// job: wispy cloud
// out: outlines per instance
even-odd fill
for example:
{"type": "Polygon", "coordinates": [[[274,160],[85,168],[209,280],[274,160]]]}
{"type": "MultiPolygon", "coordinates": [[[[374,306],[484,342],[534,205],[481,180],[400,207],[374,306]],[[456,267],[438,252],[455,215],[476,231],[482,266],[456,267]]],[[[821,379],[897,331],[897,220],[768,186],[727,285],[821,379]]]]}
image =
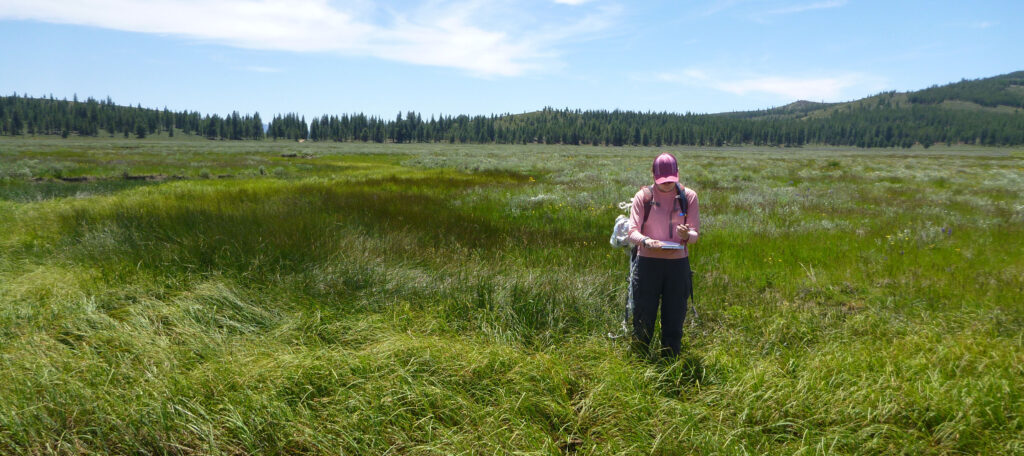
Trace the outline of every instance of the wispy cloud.
{"type": "Polygon", "coordinates": [[[273,67],[260,66],[254,65],[246,66],[240,68],[246,71],[261,73],[278,73],[283,71],[282,69],[273,67]]]}
{"type": "Polygon", "coordinates": [[[678,71],[657,73],[653,79],[657,81],[684,84],[708,88],[738,95],[758,93],[778,96],[789,100],[838,101],[851,98],[850,90],[855,88],[868,93],[880,90],[884,87],[879,78],[859,73],[845,73],[829,76],[807,77],[800,76],[756,75],[745,77],[721,77],[703,70],[692,68],[678,71]]]}
{"type": "Polygon", "coordinates": [[[592,0],[553,0],[555,3],[576,6],[581,5],[590,1],[592,0]]]}
{"type": "Polygon", "coordinates": [[[849,0],[823,0],[807,3],[796,3],[773,0],[714,0],[709,2],[700,14],[707,16],[713,15],[726,10],[741,9],[741,15],[757,22],[767,22],[770,17],[794,14],[816,10],[838,8],[846,5],[849,0]]]}
{"type": "Polygon", "coordinates": [[[986,29],[998,25],[998,22],[992,21],[980,21],[969,24],[971,28],[986,29]]]}
{"type": "MultiPolygon", "coordinates": [[[[7,0],[0,12],[0,19],[28,20],[99,27],[124,31],[170,35],[248,49],[335,53],[343,55],[366,56],[407,63],[461,69],[480,76],[515,76],[546,67],[555,57],[561,40],[573,38],[561,30],[570,30],[579,34],[591,33],[610,23],[602,16],[609,10],[597,8],[568,24],[554,18],[524,16],[520,7],[516,14],[504,14],[515,7],[511,2],[476,0],[434,0],[397,12],[365,2],[349,2],[343,6],[323,0],[7,0]],[[513,16],[521,20],[508,21],[513,16]]],[[[555,0],[566,3],[581,5],[582,0],[555,0]]]]}
{"type": "Polygon", "coordinates": [[[792,5],[772,10],[765,12],[769,15],[780,15],[800,13],[813,10],[826,9],[841,7],[847,4],[847,0],[826,0],[812,3],[792,5]]]}
{"type": "Polygon", "coordinates": [[[753,0],[712,0],[702,12],[701,14],[705,16],[709,16],[722,11],[728,10],[738,5],[751,2],[753,0]]]}

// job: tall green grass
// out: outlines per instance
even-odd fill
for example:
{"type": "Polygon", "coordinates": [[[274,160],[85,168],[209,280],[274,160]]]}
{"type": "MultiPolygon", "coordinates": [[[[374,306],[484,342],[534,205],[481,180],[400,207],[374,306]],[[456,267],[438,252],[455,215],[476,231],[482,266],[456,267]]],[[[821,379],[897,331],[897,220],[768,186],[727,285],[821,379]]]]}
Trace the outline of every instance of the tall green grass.
{"type": "Polygon", "coordinates": [[[541,453],[627,454],[1024,453],[1024,314],[1019,297],[1024,295],[1024,156],[1017,150],[935,148],[903,154],[845,149],[676,149],[685,182],[700,194],[703,230],[693,252],[700,320],[684,332],[684,355],[669,361],[637,356],[603,335],[617,327],[625,291],[626,256],[605,243],[617,206],[645,182],[654,149],[539,146],[487,146],[17,140],[4,139],[0,146],[0,219],[0,453],[312,454],[541,453]],[[181,175],[181,180],[126,182],[124,174],[181,175]],[[71,183],[56,179],[61,176],[93,176],[94,181],[71,183]]]}

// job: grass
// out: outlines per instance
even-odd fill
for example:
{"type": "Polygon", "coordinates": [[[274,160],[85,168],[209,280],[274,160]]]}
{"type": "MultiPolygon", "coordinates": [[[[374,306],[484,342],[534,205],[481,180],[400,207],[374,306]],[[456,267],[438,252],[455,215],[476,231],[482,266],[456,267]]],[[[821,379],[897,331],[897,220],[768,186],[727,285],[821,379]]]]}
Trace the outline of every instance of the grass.
{"type": "Polygon", "coordinates": [[[693,250],[700,321],[684,331],[684,354],[677,360],[647,360],[603,335],[617,327],[623,301],[626,255],[605,244],[617,206],[650,178],[645,170],[658,149],[540,146],[395,145],[92,139],[0,138],[0,404],[0,453],[287,454],[560,454],[613,454],[1024,453],[1024,243],[1024,154],[1020,149],[936,148],[904,152],[845,149],[671,149],[682,161],[682,179],[701,196],[702,239],[693,250]],[[155,181],[125,178],[143,174],[165,176],[155,181]]]}

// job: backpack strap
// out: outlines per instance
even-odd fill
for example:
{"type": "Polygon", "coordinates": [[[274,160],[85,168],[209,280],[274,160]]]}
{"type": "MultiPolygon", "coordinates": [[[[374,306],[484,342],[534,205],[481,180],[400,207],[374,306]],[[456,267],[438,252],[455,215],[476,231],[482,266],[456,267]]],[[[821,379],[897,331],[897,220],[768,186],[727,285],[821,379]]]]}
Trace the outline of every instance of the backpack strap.
{"type": "Polygon", "coordinates": [[[643,187],[647,189],[643,203],[644,203],[644,212],[642,222],[640,228],[641,234],[650,214],[651,209],[654,197],[654,184],[648,187],[643,187]],[[647,198],[647,194],[651,195],[647,198]]]}
{"type": "MultiPolygon", "coordinates": [[[[642,232],[646,222],[648,220],[653,202],[655,188],[654,184],[646,187],[644,203],[644,213],[640,229],[641,233],[642,232]],[[646,197],[649,193],[649,198],[646,197]]],[[[685,195],[685,187],[677,182],[676,187],[677,192],[676,199],[676,203],[679,205],[680,211],[685,221],[685,218],[688,212],[688,202],[685,195]]]]}
{"type": "Polygon", "coordinates": [[[677,194],[676,196],[676,200],[679,205],[680,213],[684,219],[684,223],[688,212],[688,202],[685,195],[685,187],[677,182],[676,185],[677,194]]]}

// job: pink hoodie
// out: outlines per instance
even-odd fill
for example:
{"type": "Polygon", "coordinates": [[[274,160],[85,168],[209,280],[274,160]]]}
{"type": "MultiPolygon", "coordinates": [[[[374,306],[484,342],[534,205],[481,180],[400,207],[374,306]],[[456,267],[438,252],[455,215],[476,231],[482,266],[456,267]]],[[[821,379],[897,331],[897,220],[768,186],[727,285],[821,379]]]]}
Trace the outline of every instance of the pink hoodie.
{"type": "Polygon", "coordinates": [[[640,226],[643,221],[644,201],[650,198],[649,193],[649,187],[643,187],[634,196],[630,214],[631,227],[629,231],[629,241],[635,245],[639,245],[639,255],[645,257],[671,259],[680,259],[688,256],[688,249],[674,250],[650,249],[643,246],[642,241],[646,236],[656,240],[681,243],[681,239],[675,233],[675,227],[681,224],[688,223],[691,227],[687,244],[692,244],[697,241],[700,227],[699,206],[696,193],[692,189],[684,187],[684,192],[688,207],[685,219],[680,216],[679,207],[674,203],[677,193],[675,188],[667,192],[662,192],[655,185],[654,192],[654,204],[650,207],[650,212],[642,233],[640,231],[640,226]]]}

